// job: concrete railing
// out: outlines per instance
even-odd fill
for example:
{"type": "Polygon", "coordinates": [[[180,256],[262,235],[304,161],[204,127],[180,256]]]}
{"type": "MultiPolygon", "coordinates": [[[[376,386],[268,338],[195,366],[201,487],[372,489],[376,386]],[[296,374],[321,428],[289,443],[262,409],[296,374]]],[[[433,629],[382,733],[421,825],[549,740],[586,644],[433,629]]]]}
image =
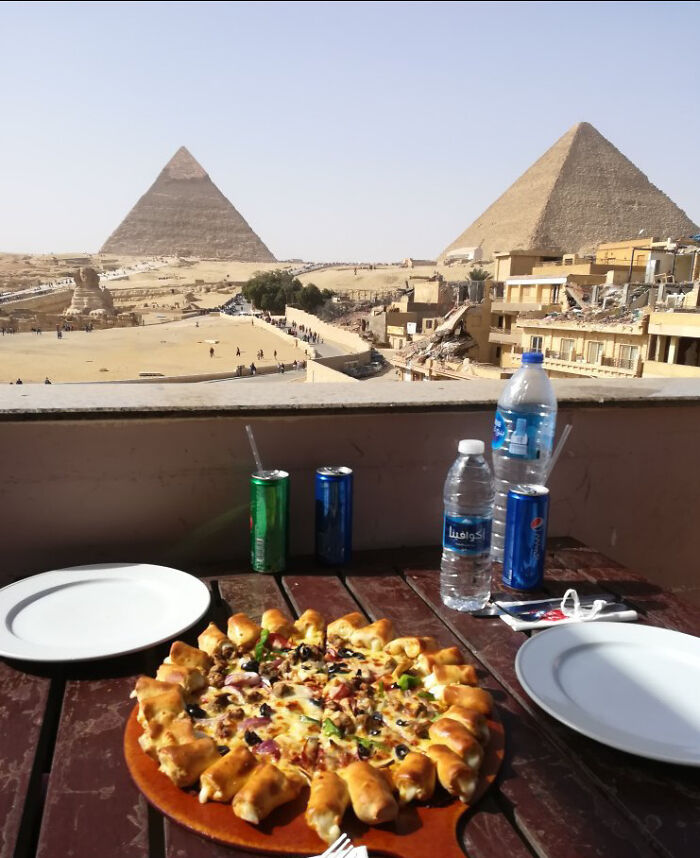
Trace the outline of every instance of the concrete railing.
{"type": "MultiPolygon", "coordinates": [[[[233,394],[229,385],[6,385],[0,388],[0,444],[6,452],[0,494],[3,541],[2,584],[20,576],[60,566],[109,560],[157,562],[187,569],[216,561],[245,562],[248,546],[250,454],[244,426],[251,422],[264,460],[291,472],[291,552],[313,551],[313,474],[320,464],[345,464],[355,469],[355,546],[364,549],[440,542],[443,482],[460,437],[490,438],[496,401],[505,382],[475,380],[405,384],[240,384],[233,394]]],[[[558,427],[571,423],[575,429],[549,483],[552,493],[550,535],[573,536],[669,587],[700,591],[697,575],[700,535],[696,522],[697,475],[688,458],[700,432],[700,395],[696,380],[639,379],[624,386],[613,379],[553,381],[559,404],[558,427]]]]}

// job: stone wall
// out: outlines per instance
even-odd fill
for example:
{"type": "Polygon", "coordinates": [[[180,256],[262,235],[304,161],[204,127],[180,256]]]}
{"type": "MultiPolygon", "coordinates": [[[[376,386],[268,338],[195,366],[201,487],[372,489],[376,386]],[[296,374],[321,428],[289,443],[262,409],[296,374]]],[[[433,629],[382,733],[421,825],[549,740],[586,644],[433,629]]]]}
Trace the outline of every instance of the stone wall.
{"type": "Polygon", "coordinates": [[[322,321],[317,317],[294,307],[286,307],[285,314],[288,323],[295,322],[299,325],[303,325],[319,335],[324,339],[341,346],[346,346],[349,352],[362,352],[368,348],[368,343],[357,334],[322,321]]]}

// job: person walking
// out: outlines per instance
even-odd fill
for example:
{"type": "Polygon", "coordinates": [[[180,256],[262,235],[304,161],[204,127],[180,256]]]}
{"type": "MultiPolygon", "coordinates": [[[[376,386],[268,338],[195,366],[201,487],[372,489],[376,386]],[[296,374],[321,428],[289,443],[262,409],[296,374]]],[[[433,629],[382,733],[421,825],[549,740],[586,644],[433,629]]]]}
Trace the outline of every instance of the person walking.
{"type": "Polygon", "coordinates": [[[210,358],[213,358],[214,356],[215,351],[213,345],[211,348],[210,346],[209,352],[210,358]]]}
{"type": "Polygon", "coordinates": [[[236,350],[236,355],[237,357],[241,355],[240,347],[237,347],[236,350]]]}
{"type": "Polygon", "coordinates": [[[250,371],[252,376],[255,376],[257,371],[254,363],[251,363],[250,367],[250,371]]]}

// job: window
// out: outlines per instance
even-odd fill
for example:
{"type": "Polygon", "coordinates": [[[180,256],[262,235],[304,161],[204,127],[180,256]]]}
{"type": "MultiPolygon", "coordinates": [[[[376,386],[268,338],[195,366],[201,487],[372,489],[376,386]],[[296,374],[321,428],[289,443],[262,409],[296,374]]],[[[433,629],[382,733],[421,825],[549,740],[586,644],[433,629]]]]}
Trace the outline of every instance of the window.
{"type": "Polygon", "coordinates": [[[431,320],[426,320],[425,322],[425,326],[426,330],[428,330],[432,329],[433,323],[433,321],[431,320]]]}
{"type": "Polygon", "coordinates": [[[637,346],[625,345],[620,345],[619,350],[619,365],[624,368],[633,369],[636,365],[639,350],[637,346]]]}
{"type": "Polygon", "coordinates": [[[561,359],[570,361],[575,359],[574,354],[574,339],[566,338],[562,338],[560,344],[560,355],[561,359]]]}
{"type": "Polygon", "coordinates": [[[602,362],[604,344],[601,342],[594,341],[587,344],[586,361],[592,364],[598,364],[602,362]]]}
{"type": "Polygon", "coordinates": [[[530,351],[542,352],[542,348],[543,340],[541,336],[531,336],[530,341],[530,351]]]}

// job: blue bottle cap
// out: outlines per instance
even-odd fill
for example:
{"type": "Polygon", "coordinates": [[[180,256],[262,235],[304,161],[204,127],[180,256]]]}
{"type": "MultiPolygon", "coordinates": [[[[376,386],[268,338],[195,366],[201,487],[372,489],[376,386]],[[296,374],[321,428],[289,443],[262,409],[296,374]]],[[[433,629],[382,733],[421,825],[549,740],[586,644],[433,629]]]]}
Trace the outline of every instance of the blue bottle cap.
{"type": "Polygon", "coordinates": [[[539,364],[543,363],[543,353],[531,351],[533,352],[529,352],[523,353],[522,358],[522,364],[539,364]]]}

